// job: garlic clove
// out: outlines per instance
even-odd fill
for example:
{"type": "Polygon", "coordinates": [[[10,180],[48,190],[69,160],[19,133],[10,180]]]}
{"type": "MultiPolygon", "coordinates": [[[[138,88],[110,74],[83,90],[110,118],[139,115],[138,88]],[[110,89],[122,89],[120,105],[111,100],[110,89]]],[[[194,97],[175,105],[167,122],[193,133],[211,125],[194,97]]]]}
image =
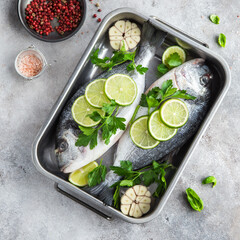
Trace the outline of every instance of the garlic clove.
{"type": "Polygon", "coordinates": [[[131,38],[135,41],[137,42],[135,43],[139,43],[140,41],[140,36],[131,36],[131,38]]]}
{"type": "Polygon", "coordinates": [[[144,196],[137,196],[135,202],[136,200],[136,203],[142,202],[140,201],[142,200],[144,196]]]}
{"type": "Polygon", "coordinates": [[[113,36],[109,36],[109,39],[114,41],[118,40],[121,41],[124,39],[122,38],[124,37],[115,35],[113,36]]]}
{"type": "Polygon", "coordinates": [[[148,190],[147,191],[147,187],[141,185],[139,189],[138,195],[141,195],[139,196],[144,195],[145,195],[145,194],[148,190]]]}
{"type": "Polygon", "coordinates": [[[150,191],[148,191],[144,194],[146,195],[144,196],[151,197],[151,195],[150,191]]]}
{"type": "Polygon", "coordinates": [[[133,216],[133,217],[138,218],[142,216],[143,214],[138,204],[136,204],[134,209],[133,216]]]}
{"type": "Polygon", "coordinates": [[[134,203],[132,203],[129,213],[129,216],[133,216],[135,207],[137,205],[134,203]]]}
{"type": "Polygon", "coordinates": [[[140,36],[141,34],[141,32],[139,28],[138,27],[131,30],[131,36],[140,36]]]}
{"type": "Polygon", "coordinates": [[[139,202],[139,207],[144,215],[145,214],[150,210],[150,204],[140,203],[139,202]]]}
{"type": "Polygon", "coordinates": [[[115,26],[120,32],[124,33],[125,29],[126,22],[124,20],[120,20],[115,23],[115,26]]]}
{"type": "Polygon", "coordinates": [[[132,23],[131,26],[132,30],[133,29],[138,27],[136,23],[132,23]]]}
{"type": "Polygon", "coordinates": [[[121,204],[131,204],[132,202],[132,201],[127,195],[123,195],[121,198],[121,204]]]}
{"type": "Polygon", "coordinates": [[[126,37],[131,37],[131,30],[129,30],[129,31],[125,33],[125,37],[128,38],[126,37]]]}
{"type": "Polygon", "coordinates": [[[136,197],[136,195],[133,189],[134,188],[130,188],[126,191],[125,195],[131,199],[133,201],[135,201],[136,197]]]}
{"type": "Polygon", "coordinates": [[[131,205],[129,204],[122,204],[120,210],[121,208],[121,211],[124,215],[128,215],[129,213],[129,212],[131,205]]]}
{"type": "Polygon", "coordinates": [[[121,32],[114,26],[110,28],[109,31],[109,37],[114,36],[122,36],[122,32],[121,32]]]}
{"type": "Polygon", "coordinates": [[[131,25],[132,25],[130,21],[126,21],[125,27],[125,31],[123,32],[127,33],[132,27],[131,25]]]}
{"type": "Polygon", "coordinates": [[[138,195],[139,191],[140,185],[136,185],[132,188],[134,189],[136,195],[138,195]]]}
{"type": "Polygon", "coordinates": [[[141,198],[139,202],[142,203],[151,203],[151,198],[149,197],[143,196],[142,199],[141,198]]]}
{"type": "Polygon", "coordinates": [[[111,39],[110,43],[111,47],[116,50],[120,49],[120,47],[121,41],[112,41],[111,39]]]}
{"type": "Polygon", "coordinates": [[[130,50],[131,49],[132,49],[136,47],[137,46],[137,42],[134,41],[131,37],[127,37],[125,40],[130,50]]]}

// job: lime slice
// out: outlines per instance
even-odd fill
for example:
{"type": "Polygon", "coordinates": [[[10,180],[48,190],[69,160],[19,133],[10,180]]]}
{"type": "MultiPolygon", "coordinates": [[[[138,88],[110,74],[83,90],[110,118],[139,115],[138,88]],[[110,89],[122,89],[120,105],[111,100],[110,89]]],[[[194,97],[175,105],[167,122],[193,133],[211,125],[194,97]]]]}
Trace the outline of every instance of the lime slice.
{"type": "Polygon", "coordinates": [[[178,38],[175,38],[178,45],[183,48],[186,49],[191,49],[191,46],[187,43],[178,38]]]}
{"type": "Polygon", "coordinates": [[[130,135],[133,142],[139,147],[143,149],[150,149],[156,147],[159,143],[160,142],[156,140],[149,134],[148,127],[148,116],[145,116],[138,118],[132,125],[130,129],[130,135]]]}
{"type": "Polygon", "coordinates": [[[168,127],[168,126],[164,124],[160,118],[159,114],[159,110],[157,110],[153,112],[149,118],[148,125],[148,129],[150,133],[153,138],[159,141],[166,141],[170,139],[177,133],[177,129],[168,127]]]}
{"type": "Polygon", "coordinates": [[[87,115],[92,113],[95,111],[99,112],[100,115],[104,116],[104,111],[101,110],[93,107],[88,103],[83,95],[76,99],[71,108],[73,118],[78,124],[83,126],[86,127],[91,127],[96,125],[101,121],[96,122],[91,119],[91,118],[87,115]]]}
{"type": "Polygon", "coordinates": [[[102,108],[104,103],[108,103],[110,102],[108,98],[106,96],[104,92],[104,88],[106,80],[107,79],[96,79],[96,80],[90,83],[86,88],[85,93],[85,97],[89,104],[97,108],[102,108]]]}
{"type": "Polygon", "coordinates": [[[115,100],[117,104],[124,106],[130,105],[134,100],[136,98],[137,92],[137,86],[135,82],[132,78],[127,75],[121,74],[114,74],[107,79],[105,85],[105,93],[109,99],[113,99],[115,100]]]}
{"type": "Polygon", "coordinates": [[[171,99],[167,101],[161,106],[159,113],[160,113],[161,120],[169,127],[177,128],[182,127],[187,122],[189,114],[188,109],[186,105],[183,101],[181,101],[178,99],[171,99]]]}
{"type": "Polygon", "coordinates": [[[97,162],[94,161],[75,171],[70,174],[68,180],[73,184],[80,187],[86,186],[88,182],[88,174],[94,169],[98,166],[97,162]]]}
{"type": "Polygon", "coordinates": [[[183,64],[186,60],[186,54],[185,52],[181,47],[177,46],[170,46],[172,47],[168,47],[164,52],[162,56],[162,60],[163,64],[167,65],[167,60],[171,54],[178,53],[183,64]]]}

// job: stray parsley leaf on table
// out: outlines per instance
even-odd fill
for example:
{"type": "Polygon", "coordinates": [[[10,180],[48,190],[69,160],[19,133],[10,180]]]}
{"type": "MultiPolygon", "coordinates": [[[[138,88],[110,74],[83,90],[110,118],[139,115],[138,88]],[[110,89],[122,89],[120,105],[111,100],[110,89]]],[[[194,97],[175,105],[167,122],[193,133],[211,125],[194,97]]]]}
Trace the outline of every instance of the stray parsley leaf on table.
{"type": "Polygon", "coordinates": [[[220,20],[220,18],[216,15],[213,14],[209,16],[209,17],[211,21],[212,22],[216,24],[219,24],[220,20]]]}
{"type": "Polygon", "coordinates": [[[105,144],[109,144],[111,136],[115,134],[117,134],[116,133],[118,129],[123,130],[125,130],[126,126],[124,122],[127,120],[125,118],[121,118],[116,116],[119,105],[118,107],[117,103],[113,100],[110,101],[112,102],[103,104],[102,110],[106,113],[104,117],[100,115],[97,111],[95,111],[91,114],[89,114],[89,116],[92,120],[98,122],[100,119],[99,127],[95,128],[91,128],[79,126],[80,130],[82,131],[79,135],[77,140],[75,144],[77,146],[82,146],[86,147],[89,143],[90,145],[90,149],[93,149],[97,144],[98,132],[101,128],[102,134],[102,138],[105,142],[105,144]]]}
{"type": "Polygon", "coordinates": [[[225,47],[226,43],[226,36],[222,33],[220,33],[218,39],[218,43],[221,47],[225,47]]]}
{"type": "Polygon", "coordinates": [[[202,181],[202,184],[207,184],[212,183],[213,184],[212,187],[215,187],[217,183],[217,181],[215,177],[214,176],[210,176],[208,177],[202,181]]]}
{"type": "Polygon", "coordinates": [[[193,189],[190,188],[186,189],[187,197],[187,198],[192,208],[197,211],[201,212],[202,209],[203,211],[204,206],[203,201],[201,199],[193,189]]]}
{"type": "Polygon", "coordinates": [[[126,51],[124,44],[124,42],[120,50],[118,51],[114,51],[113,54],[112,58],[106,57],[102,59],[98,57],[98,54],[100,49],[95,50],[91,56],[90,58],[92,63],[96,65],[104,70],[108,70],[108,71],[112,70],[113,67],[121,64],[127,61],[132,61],[126,66],[127,71],[131,71],[135,70],[141,74],[143,74],[147,72],[148,68],[144,67],[141,65],[136,65],[134,61],[135,59],[136,51],[132,52],[130,52],[126,51]]]}

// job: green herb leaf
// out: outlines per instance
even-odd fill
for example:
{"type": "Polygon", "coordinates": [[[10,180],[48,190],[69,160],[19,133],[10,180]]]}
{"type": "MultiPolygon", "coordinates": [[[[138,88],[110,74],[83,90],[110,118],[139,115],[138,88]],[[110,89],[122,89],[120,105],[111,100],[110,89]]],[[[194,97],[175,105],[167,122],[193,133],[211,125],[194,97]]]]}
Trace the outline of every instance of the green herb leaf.
{"type": "Polygon", "coordinates": [[[113,172],[114,170],[114,173],[120,176],[125,177],[123,176],[128,176],[129,174],[129,170],[126,169],[121,167],[115,166],[110,166],[110,168],[113,172]]]}
{"type": "Polygon", "coordinates": [[[221,32],[218,38],[218,43],[221,47],[225,47],[226,43],[226,36],[222,33],[221,32]]]}
{"type": "Polygon", "coordinates": [[[132,187],[134,183],[133,180],[123,180],[120,182],[120,186],[123,187],[132,187]]]}
{"type": "Polygon", "coordinates": [[[137,72],[138,72],[142,75],[148,71],[148,68],[146,67],[141,66],[143,65],[138,65],[136,68],[137,72]]]}
{"type": "Polygon", "coordinates": [[[157,177],[156,173],[152,170],[149,170],[147,171],[142,174],[142,179],[145,186],[148,186],[154,182],[157,178],[157,177]]]}
{"type": "Polygon", "coordinates": [[[147,95],[143,94],[142,93],[141,98],[139,105],[144,107],[148,107],[147,98],[146,99],[147,95]]]}
{"type": "Polygon", "coordinates": [[[149,69],[141,66],[143,65],[140,65],[136,66],[134,61],[136,53],[136,51],[132,52],[130,52],[126,51],[124,44],[124,42],[120,50],[119,51],[115,51],[113,52],[113,56],[110,58],[106,57],[102,59],[98,57],[99,49],[96,49],[93,53],[90,58],[92,63],[98,66],[104,70],[108,70],[108,71],[112,70],[113,67],[123,63],[127,61],[131,61],[132,62],[128,65],[127,66],[127,71],[132,71],[136,69],[140,74],[144,74],[149,69]]]}
{"type": "Polygon", "coordinates": [[[220,18],[216,15],[210,15],[209,17],[212,22],[216,24],[219,24],[220,20],[220,18]]]}
{"type": "Polygon", "coordinates": [[[87,115],[94,121],[97,122],[102,119],[102,116],[96,111],[95,111],[90,114],[87,115]]]}
{"type": "Polygon", "coordinates": [[[180,90],[176,91],[172,96],[171,94],[171,98],[178,98],[190,100],[195,100],[196,98],[196,97],[189,94],[187,94],[185,90],[180,90]]]}
{"type": "Polygon", "coordinates": [[[167,80],[163,82],[161,88],[161,89],[163,93],[163,95],[166,93],[167,89],[172,88],[173,85],[172,80],[167,80]]]}
{"type": "Polygon", "coordinates": [[[203,211],[204,206],[203,201],[201,199],[193,189],[190,188],[186,189],[187,197],[187,198],[190,204],[193,209],[200,212],[202,209],[203,211]]]}
{"type": "Polygon", "coordinates": [[[100,165],[91,171],[88,175],[88,183],[89,187],[91,187],[95,186],[99,184],[103,181],[105,180],[105,175],[106,177],[107,170],[106,166],[102,165],[102,161],[101,159],[100,165]]]}
{"type": "Polygon", "coordinates": [[[178,53],[176,53],[176,52],[172,54],[166,59],[166,63],[169,68],[173,68],[178,66],[182,64],[182,61],[178,53]]]}
{"type": "Polygon", "coordinates": [[[158,65],[157,69],[159,73],[164,74],[168,72],[169,70],[165,64],[162,63],[158,65]]]}
{"type": "Polygon", "coordinates": [[[128,170],[128,171],[132,171],[132,162],[128,161],[120,161],[120,164],[122,168],[128,170]]]}
{"type": "Polygon", "coordinates": [[[81,131],[82,131],[84,135],[88,136],[93,134],[93,132],[97,129],[89,127],[85,127],[78,125],[80,126],[78,126],[81,131]]]}
{"type": "Polygon", "coordinates": [[[84,147],[88,145],[90,142],[90,149],[93,149],[97,144],[97,139],[98,131],[95,129],[91,135],[85,135],[84,133],[80,133],[77,140],[75,144],[75,146],[84,146],[84,147]]]}
{"type": "Polygon", "coordinates": [[[118,104],[114,101],[116,100],[111,100],[111,102],[109,103],[104,103],[102,109],[105,113],[109,114],[113,114],[112,113],[115,109],[117,105],[118,104]]]}
{"type": "Polygon", "coordinates": [[[212,187],[215,187],[217,183],[217,181],[215,177],[214,176],[210,176],[208,177],[202,181],[202,184],[207,184],[212,183],[213,184],[212,187]]]}

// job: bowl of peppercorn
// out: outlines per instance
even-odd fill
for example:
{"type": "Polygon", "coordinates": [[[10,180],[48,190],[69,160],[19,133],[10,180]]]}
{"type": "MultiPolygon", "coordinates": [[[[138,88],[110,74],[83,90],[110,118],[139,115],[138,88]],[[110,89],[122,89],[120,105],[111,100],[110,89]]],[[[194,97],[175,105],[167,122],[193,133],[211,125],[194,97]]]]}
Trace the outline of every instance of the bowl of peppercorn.
{"type": "Polygon", "coordinates": [[[25,28],[31,35],[40,40],[48,42],[56,42],[65,40],[77,33],[83,24],[85,20],[86,12],[86,0],[18,0],[18,13],[20,20],[25,28]]]}

